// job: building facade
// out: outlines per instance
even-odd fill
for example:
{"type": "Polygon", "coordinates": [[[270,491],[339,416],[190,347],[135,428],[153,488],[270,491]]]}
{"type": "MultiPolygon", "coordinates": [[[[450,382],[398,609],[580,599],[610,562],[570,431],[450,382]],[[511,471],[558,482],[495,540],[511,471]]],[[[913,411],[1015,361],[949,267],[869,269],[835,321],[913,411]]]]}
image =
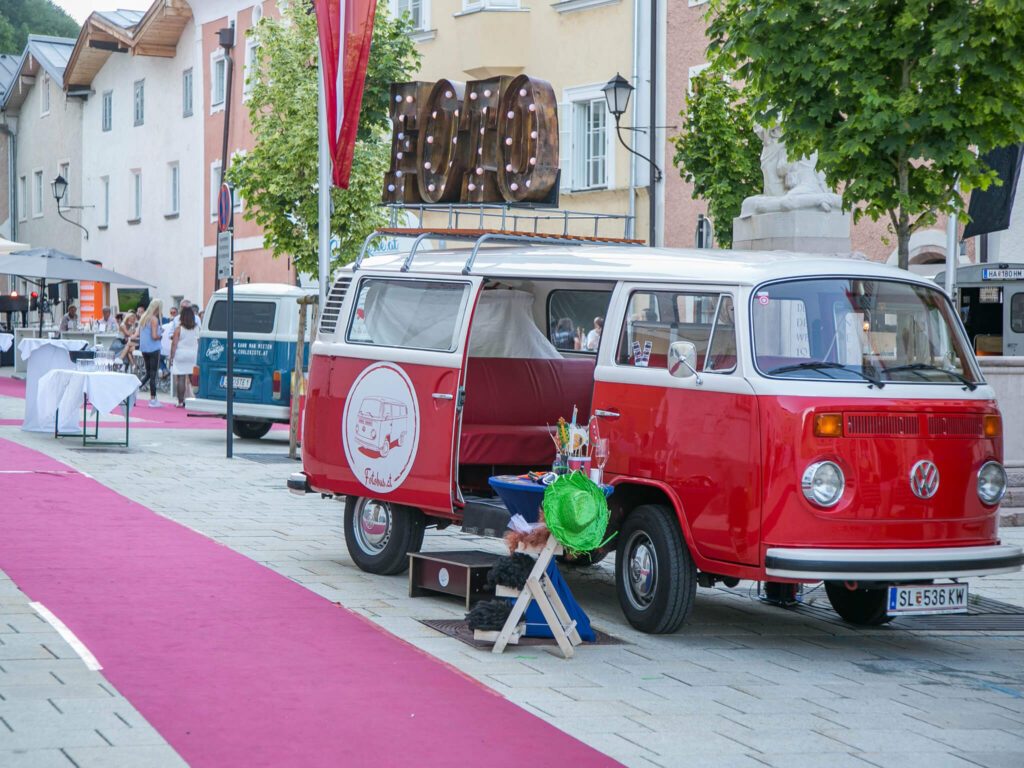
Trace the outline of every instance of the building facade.
{"type": "Polygon", "coordinates": [[[70,39],[31,35],[0,107],[0,132],[8,138],[10,178],[13,186],[9,233],[12,239],[36,247],[51,247],[78,256],[82,253],[83,232],[78,226],[60,217],[51,184],[59,174],[69,183],[60,213],[72,222],[80,222],[82,210],[68,206],[82,206],[82,95],[64,90],[64,72],[75,41],[70,39]]]}
{"type": "MultiPolygon", "coordinates": [[[[607,108],[602,87],[619,72],[637,88],[621,122],[623,127],[650,125],[650,64],[648,4],[626,0],[571,0],[530,4],[516,0],[389,0],[393,14],[409,13],[416,29],[413,35],[423,59],[418,80],[433,81],[443,78],[459,81],[525,74],[551,83],[558,103],[561,182],[559,208],[633,218],[633,228],[626,230],[622,219],[600,224],[600,235],[646,239],[649,227],[647,194],[648,164],[633,157],[616,135],[615,122],[607,108]]],[[[624,129],[622,139],[648,155],[648,134],[624,129]]],[[[593,234],[592,222],[588,229],[573,234],[593,234]]]]}
{"type": "MultiPolygon", "coordinates": [[[[202,88],[197,92],[196,105],[203,121],[202,167],[203,187],[202,192],[203,300],[225,283],[216,279],[217,203],[221,174],[224,122],[227,104],[231,104],[228,144],[229,156],[252,149],[255,143],[248,114],[246,79],[256,53],[248,33],[263,16],[280,16],[275,0],[244,2],[237,0],[205,0],[193,2],[197,39],[197,69],[202,71],[202,88]],[[235,43],[232,53],[233,73],[230,93],[227,87],[227,70],[223,50],[218,43],[218,30],[234,27],[235,43]]],[[[244,201],[236,198],[234,217],[234,274],[236,283],[263,282],[296,283],[296,273],[287,257],[278,258],[264,246],[262,227],[244,218],[244,201]]]]}
{"type": "Polygon", "coordinates": [[[153,285],[151,297],[178,304],[184,297],[198,302],[202,297],[201,182],[202,120],[198,99],[196,34],[190,5],[184,0],[161,0],[145,12],[93,13],[84,25],[67,71],[68,88],[89,93],[82,110],[83,194],[91,204],[82,219],[90,233],[82,248],[82,256],[153,285]],[[114,37],[118,46],[92,47],[92,41],[114,37]]]}

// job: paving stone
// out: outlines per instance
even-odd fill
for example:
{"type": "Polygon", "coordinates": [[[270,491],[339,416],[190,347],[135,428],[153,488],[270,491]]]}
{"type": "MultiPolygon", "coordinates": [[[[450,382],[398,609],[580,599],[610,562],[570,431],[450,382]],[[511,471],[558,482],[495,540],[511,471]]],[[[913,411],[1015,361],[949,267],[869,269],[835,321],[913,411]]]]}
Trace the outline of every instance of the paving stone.
{"type": "Polygon", "coordinates": [[[7,750],[0,736],[0,766],[7,768],[74,768],[74,765],[60,749],[7,750]]]}
{"type": "Polygon", "coordinates": [[[187,768],[187,764],[169,746],[131,746],[125,747],[109,746],[90,748],[67,748],[67,754],[78,768],[161,768],[187,768]]]}
{"type": "Polygon", "coordinates": [[[974,765],[984,768],[1019,768],[1024,765],[1024,752],[1004,752],[984,751],[972,752],[957,753],[962,757],[974,765]]]}

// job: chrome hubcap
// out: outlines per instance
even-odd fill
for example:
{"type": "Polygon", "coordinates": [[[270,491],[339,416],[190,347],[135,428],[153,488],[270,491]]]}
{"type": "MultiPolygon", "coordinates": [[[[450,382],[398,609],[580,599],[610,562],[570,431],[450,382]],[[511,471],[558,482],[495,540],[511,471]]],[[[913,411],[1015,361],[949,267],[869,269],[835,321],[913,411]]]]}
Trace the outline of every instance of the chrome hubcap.
{"type": "Polygon", "coordinates": [[[355,530],[355,538],[360,549],[365,553],[372,556],[379,555],[386,547],[390,538],[392,530],[392,517],[389,504],[375,500],[361,500],[362,505],[357,515],[355,530]]]}
{"type": "Polygon", "coordinates": [[[657,558],[653,543],[648,535],[641,530],[632,534],[625,549],[627,554],[626,567],[627,595],[631,604],[638,609],[643,610],[649,607],[653,601],[657,586],[657,558]]]}

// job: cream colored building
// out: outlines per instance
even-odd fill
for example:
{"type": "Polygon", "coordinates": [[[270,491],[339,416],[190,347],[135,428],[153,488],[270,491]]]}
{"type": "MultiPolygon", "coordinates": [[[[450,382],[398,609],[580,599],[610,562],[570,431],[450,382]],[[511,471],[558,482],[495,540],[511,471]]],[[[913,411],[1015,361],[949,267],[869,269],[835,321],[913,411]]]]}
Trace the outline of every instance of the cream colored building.
{"type": "MultiPolygon", "coordinates": [[[[393,13],[410,12],[418,31],[413,35],[423,58],[418,80],[435,81],[442,78],[465,81],[505,75],[525,74],[550,82],[559,103],[561,189],[559,209],[636,216],[634,228],[627,233],[624,220],[602,221],[599,233],[604,236],[647,238],[647,162],[634,160],[616,137],[615,124],[600,88],[618,72],[637,88],[621,122],[624,127],[636,124],[635,117],[649,114],[646,34],[639,34],[640,46],[634,45],[635,29],[649,30],[649,23],[644,17],[644,3],[620,0],[389,0],[393,13]]],[[[622,137],[646,154],[647,135],[623,130],[622,137]]],[[[574,224],[571,234],[593,235],[593,221],[574,224]]],[[[561,225],[549,225],[547,229],[561,229],[561,225]]],[[[639,125],[649,125],[641,116],[639,125]]]]}

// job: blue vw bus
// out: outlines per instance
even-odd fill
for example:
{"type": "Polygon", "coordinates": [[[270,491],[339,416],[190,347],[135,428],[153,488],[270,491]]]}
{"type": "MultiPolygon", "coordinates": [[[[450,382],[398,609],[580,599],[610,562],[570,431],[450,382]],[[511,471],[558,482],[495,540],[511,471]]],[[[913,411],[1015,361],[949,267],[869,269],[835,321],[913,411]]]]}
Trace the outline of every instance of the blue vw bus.
{"type": "MultiPolygon", "coordinates": [[[[274,423],[288,423],[290,415],[291,377],[295,359],[298,325],[298,299],[316,291],[283,284],[246,284],[235,287],[234,318],[234,432],[239,438],[258,439],[265,435],[274,423]]],[[[227,292],[222,288],[214,293],[206,309],[197,355],[198,385],[196,396],[185,401],[189,413],[226,416],[226,342],[227,292]]]]}

